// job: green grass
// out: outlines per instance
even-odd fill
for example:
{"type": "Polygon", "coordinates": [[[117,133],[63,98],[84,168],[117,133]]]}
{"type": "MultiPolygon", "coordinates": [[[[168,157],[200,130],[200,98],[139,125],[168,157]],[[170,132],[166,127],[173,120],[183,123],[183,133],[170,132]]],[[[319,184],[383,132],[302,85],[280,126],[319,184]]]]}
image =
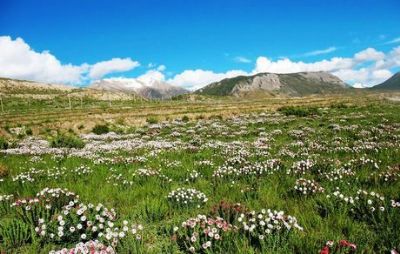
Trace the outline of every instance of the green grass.
{"type": "MultiPolygon", "coordinates": [[[[396,168],[400,163],[399,136],[400,108],[398,104],[379,103],[365,107],[349,107],[341,105],[318,109],[318,115],[308,108],[285,108],[279,116],[272,113],[267,116],[244,114],[235,119],[215,118],[208,120],[191,120],[169,125],[157,130],[145,128],[131,130],[144,142],[150,141],[179,142],[168,148],[154,148],[146,146],[131,150],[114,150],[80,157],[64,155],[42,155],[38,158],[30,155],[10,155],[0,154],[0,164],[4,164],[10,173],[0,183],[0,195],[12,194],[17,198],[32,197],[45,187],[66,188],[80,196],[82,202],[95,204],[101,203],[110,208],[114,208],[118,214],[117,221],[127,220],[144,226],[141,241],[128,238],[118,243],[117,253],[185,253],[184,241],[177,234],[188,234],[183,231],[174,232],[173,228],[190,218],[200,214],[215,216],[215,208],[222,201],[231,204],[240,203],[245,209],[259,211],[265,208],[280,210],[296,218],[303,231],[294,230],[287,234],[275,234],[260,242],[240,229],[225,234],[221,243],[217,243],[210,253],[318,253],[328,240],[338,241],[344,239],[357,245],[357,253],[387,253],[393,248],[400,249],[400,217],[399,208],[390,208],[390,199],[399,200],[400,174],[385,182],[379,175],[390,171],[388,167],[396,168]],[[332,196],[338,186],[345,195],[355,196],[358,189],[377,192],[385,196],[386,212],[376,215],[370,214],[364,203],[353,207],[326,195],[332,196]],[[270,159],[279,159],[280,169],[256,176],[241,174],[233,174],[220,178],[213,176],[217,169],[230,161],[236,170],[266,162],[270,159]],[[180,187],[193,188],[202,192],[209,198],[201,207],[186,205],[176,205],[167,199],[168,194],[180,187]],[[297,194],[294,190],[295,181],[300,178],[313,179],[323,187],[325,192],[306,196],[297,194]],[[291,168],[294,163],[308,159],[313,160],[316,164],[303,174],[298,174],[291,168]],[[351,174],[342,174],[342,179],[330,181],[326,176],[341,168],[347,168],[351,174]],[[159,172],[154,176],[140,176],[139,170],[143,168],[159,172]],[[33,181],[12,180],[29,171],[33,181]],[[200,174],[197,178],[185,181],[193,170],[200,174]],[[84,172],[81,166],[90,170],[84,172]],[[209,165],[200,161],[210,161],[209,165]],[[368,158],[372,163],[361,159],[368,158]],[[374,167],[375,161],[380,168],[374,167]]],[[[74,245],[79,240],[53,242],[40,238],[34,231],[35,223],[22,222],[16,211],[0,202],[0,249],[8,253],[46,253],[51,250],[74,245]]],[[[226,212],[218,213],[240,228],[236,215],[226,212]]]]}

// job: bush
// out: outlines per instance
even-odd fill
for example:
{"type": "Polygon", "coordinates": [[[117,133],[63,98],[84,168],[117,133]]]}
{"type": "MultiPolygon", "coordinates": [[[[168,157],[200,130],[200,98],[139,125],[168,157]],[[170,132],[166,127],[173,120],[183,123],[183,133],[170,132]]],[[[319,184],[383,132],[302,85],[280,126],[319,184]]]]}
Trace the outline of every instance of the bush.
{"type": "Polygon", "coordinates": [[[349,108],[349,106],[342,102],[338,103],[336,103],[331,105],[330,108],[335,109],[345,109],[349,108]]]}
{"type": "Polygon", "coordinates": [[[9,147],[9,143],[8,142],[5,138],[1,137],[0,138],[0,149],[7,149],[9,147]]]}
{"type": "Polygon", "coordinates": [[[108,126],[107,125],[97,124],[92,130],[93,133],[99,135],[108,133],[110,131],[108,126]]]}
{"type": "Polygon", "coordinates": [[[26,135],[30,136],[34,133],[33,132],[31,128],[27,128],[25,132],[26,134],[26,135]]]}
{"type": "Polygon", "coordinates": [[[303,117],[314,115],[319,115],[320,113],[317,108],[308,108],[289,106],[285,106],[280,108],[277,110],[287,116],[294,115],[294,116],[303,117]]]}
{"type": "Polygon", "coordinates": [[[78,136],[71,134],[58,134],[57,136],[53,138],[50,142],[50,146],[54,148],[82,148],[86,145],[85,144],[82,139],[81,140],[78,136]]]}
{"type": "Polygon", "coordinates": [[[182,117],[182,121],[184,122],[188,122],[190,120],[188,116],[187,117],[186,115],[182,117]]]}
{"type": "Polygon", "coordinates": [[[0,178],[5,177],[9,174],[9,172],[6,166],[2,164],[0,164],[0,178]]]}
{"type": "Polygon", "coordinates": [[[150,124],[157,124],[158,123],[158,119],[156,117],[152,116],[150,118],[149,116],[146,120],[147,123],[150,124]]]}

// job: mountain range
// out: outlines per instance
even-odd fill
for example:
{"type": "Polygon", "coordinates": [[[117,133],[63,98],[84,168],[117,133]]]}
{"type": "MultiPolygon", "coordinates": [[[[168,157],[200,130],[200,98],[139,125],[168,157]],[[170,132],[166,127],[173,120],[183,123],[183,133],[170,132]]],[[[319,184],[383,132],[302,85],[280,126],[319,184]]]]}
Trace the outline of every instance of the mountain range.
{"type": "Polygon", "coordinates": [[[298,73],[285,74],[267,73],[261,73],[250,76],[240,76],[232,78],[228,78],[208,85],[196,91],[197,94],[210,95],[227,96],[225,95],[241,96],[254,93],[261,93],[282,95],[291,96],[302,96],[314,94],[323,94],[335,92],[339,92],[345,89],[349,88],[349,86],[337,77],[327,72],[302,72],[298,73]]]}
{"type": "Polygon", "coordinates": [[[96,81],[89,85],[88,88],[98,90],[104,90],[106,91],[117,92],[134,93],[138,95],[146,98],[161,99],[168,99],[174,96],[189,93],[189,91],[183,88],[171,85],[165,82],[156,80],[151,80],[145,81],[136,79],[115,78],[111,79],[105,79],[96,81]]]}
{"type": "MultiPolygon", "coordinates": [[[[227,78],[217,82],[212,83],[192,93],[201,95],[245,97],[249,95],[265,95],[294,97],[311,95],[316,94],[330,94],[351,91],[352,88],[336,76],[326,72],[300,72],[288,74],[262,73],[250,76],[239,76],[231,78],[227,78]]],[[[64,85],[48,84],[37,82],[4,78],[0,78],[0,94],[14,94],[18,95],[29,94],[34,95],[39,98],[44,98],[50,94],[54,95],[67,93],[73,96],[88,96],[100,99],[131,99],[132,97],[154,99],[168,99],[178,95],[187,94],[191,92],[183,88],[171,85],[163,81],[153,80],[144,80],[129,78],[114,78],[98,80],[86,87],[81,88],[64,85]]],[[[400,71],[384,82],[366,90],[377,91],[400,91],[400,71]]]]}

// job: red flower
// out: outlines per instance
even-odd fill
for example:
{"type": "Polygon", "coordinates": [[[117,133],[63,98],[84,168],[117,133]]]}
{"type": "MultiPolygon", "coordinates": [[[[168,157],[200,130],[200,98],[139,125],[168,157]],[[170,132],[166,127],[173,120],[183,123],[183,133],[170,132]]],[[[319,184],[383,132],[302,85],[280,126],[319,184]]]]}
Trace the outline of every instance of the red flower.
{"type": "Polygon", "coordinates": [[[323,249],[321,249],[320,254],[329,254],[329,248],[330,247],[327,246],[323,247],[323,249]]]}
{"type": "Polygon", "coordinates": [[[340,240],[339,245],[342,247],[349,247],[353,250],[356,250],[356,245],[353,243],[351,243],[345,240],[340,240]]]}

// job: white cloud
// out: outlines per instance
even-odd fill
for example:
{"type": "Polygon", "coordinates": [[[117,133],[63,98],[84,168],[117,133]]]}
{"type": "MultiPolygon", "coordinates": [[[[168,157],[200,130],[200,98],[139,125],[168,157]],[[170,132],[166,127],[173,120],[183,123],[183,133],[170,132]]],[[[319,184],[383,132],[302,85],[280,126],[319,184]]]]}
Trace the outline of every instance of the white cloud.
{"type": "Polygon", "coordinates": [[[325,49],[317,50],[305,53],[305,54],[302,55],[304,56],[315,56],[319,55],[326,54],[336,51],[338,49],[335,47],[329,47],[325,49]]]}
{"type": "Polygon", "coordinates": [[[91,79],[98,79],[110,73],[127,71],[139,66],[139,63],[129,58],[114,58],[110,60],[100,62],[90,65],[85,63],[80,65],[67,64],[63,64],[53,55],[47,51],[38,52],[34,50],[21,38],[17,38],[14,40],[8,36],[0,36],[0,76],[10,78],[31,80],[35,81],[51,83],[57,83],[78,84],[89,77],[91,79]]]}
{"type": "Polygon", "coordinates": [[[400,43],[400,37],[398,37],[393,39],[389,41],[388,41],[385,43],[383,44],[395,44],[400,43]]]}
{"type": "MultiPolygon", "coordinates": [[[[400,66],[400,45],[385,53],[370,47],[357,53],[350,57],[336,57],[315,62],[293,61],[288,58],[273,60],[264,56],[258,56],[253,69],[249,71],[239,70],[229,70],[225,72],[215,72],[211,70],[196,69],[183,71],[167,80],[165,74],[166,67],[162,65],[149,64],[150,70],[136,78],[146,82],[156,80],[163,81],[192,90],[198,89],[213,82],[241,75],[253,75],[261,72],[284,73],[289,73],[311,71],[326,71],[336,75],[343,80],[355,86],[362,87],[378,84],[391,76],[393,71],[400,66]]],[[[64,64],[48,51],[38,52],[34,50],[20,38],[14,40],[8,36],[0,36],[0,76],[5,77],[55,83],[79,84],[83,82],[101,78],[107,74],[131,70],[139,66],[139,62],[135,61],[130,58],[115,58],[90,65],[85,63],[80,65],[64,64]]],[[[334,50],[329,48],[328,49],[311,52],[307,54],[317,54],[334,50]]]]}
{"type": "Polygon", "coordinates": [[[43,82],[66,83],[79,83],[82,78],[82,73],[86,72],[88,68],[88,64],[84,64],[77,66],[70,64],[62,64],[57,58],[47,51],[37,52],[30,48],[31,47],[20,38],[16,38],[15,40],[8,36],[0,36],[0,76],[3,77],[31,80],[43,82]]]}
{"type": "Polygon", "coordinates": [[[283,73],[290,73],[310,71],[333,71],[341,69],[351,68],[354,64],[351,58],[343,58],[335,57],[329,60],[324,60],[310,63],[306,63],[301,61],[294,62],[287,58],[276,60],[278,61],[274,61],[262,56],[257,58],[256,63],[255,69],[253,71],[254,74],[262,72],[283,73]]]}
{"type": "Polygon", "coordinates": [[[251,63],[251,60],[245,57],[241,56],[238,56],[234,58],[234,62],[235,61],[239,63],[251,63]]]}
{"type": "Polygon", "coordinates": [[[161,65],[157,67],[157,70],[160,71],[165,71],[166,70],[166,66],[165,65],[161,65]]]}
{"type": "Polygon", "coordinates": [[[153,81],[163,81],[165,80],[165,76],[161,71],[157,69],[158,70],[149,70],[144,74],[143,74],[136,78],[139,80],[145,83],[149,83],[153,81]]]}
{"type": "Polygon", "coordinates": [[[186,70],[181,73],[176,75],[171,79],[166,81],[174,85],[183,87],[189,90],[196,90],[209,84],[213,82],[219,81],[223,79],[237,76],[242,75],[247,75],[246,71],[238,70],[233,70],[223,73],[216,73],[212,71],[208,70],[197,69],[195,70],[186,70]]]}
{"type": "Polygon", "coordinates": [[[365,84],[359,83],[354,83],[353,86],[355,88],[367,88],[363,85],[365,84]]]}
{"type": "Polygon", "coordinates": [[[368,48],[355,54],[354,57],[355,60],[360,62],[367,61],[378,61],[384,59],[385,55],[383,52],[378,51],[373,48],[368,48]]]}
{"type": "Polygon", "coordinates": [[[89,73],[89,77],[93,79],[99,79],[108,74],[118,72],[123,72],[131,70],[139,66],[139,62],[135,61],[134,61],[130,58],[113,58],[113,59],[106,61],[99,62],[91,66],[89,73]]]}

